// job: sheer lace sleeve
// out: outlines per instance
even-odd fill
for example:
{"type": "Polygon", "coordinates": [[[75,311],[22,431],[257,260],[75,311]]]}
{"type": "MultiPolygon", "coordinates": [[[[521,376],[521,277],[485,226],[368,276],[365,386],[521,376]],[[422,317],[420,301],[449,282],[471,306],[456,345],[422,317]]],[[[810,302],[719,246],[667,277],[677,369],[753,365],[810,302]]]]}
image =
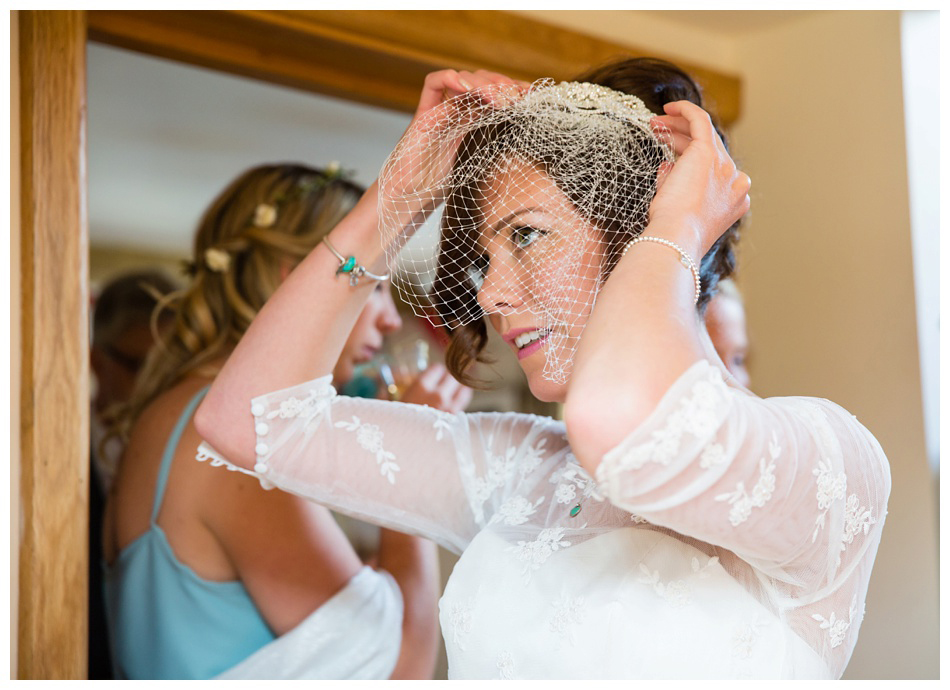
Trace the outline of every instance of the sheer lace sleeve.
{"type": "Polygon", "coordinates": [[[868,550],[876,550],[891,485],[887,459],[874,437],[849,413],[827,400],[797,397],[763,399],[726,386],[718,370],[702,360],[684,373],[668,392],[650,418],[604,457],[596,475],[613,503],[688,536],[728,548],[769,575],[811,590],[827,587],[849,572],[868,550]]]}
{"type": "Polygon", "coordinates": [[[857,634],[870,572],[880,539],[890,487],[889,463],[877,441],[852,415],[828,400],[799,397],[762,399],[727,386],[716,368],[701,360],[680,377],[648,420],[603,457],[596,476],[613,503],[687,536],[728,549],[772,581],[776,607],[791,613],[792,625],[833,665],[843,669],[857,634]]]}
{"type": "MultiPolygon", "coordinates": [[[[563,434],[554,433],[557,424],[546,418],[508,413],[449,414],[424,406],[337,396],[328,376],[253,399],[251,410],[257,438],[255,474],[265,487],[276,486],[357,518],[431,539],[459,554],[525,477],[525,468],[538,465],[541,458],[560,448],[567,452],[563,434]]],[[[238,470],[206,443],[199,448],[199,457],[238,470]]]]}

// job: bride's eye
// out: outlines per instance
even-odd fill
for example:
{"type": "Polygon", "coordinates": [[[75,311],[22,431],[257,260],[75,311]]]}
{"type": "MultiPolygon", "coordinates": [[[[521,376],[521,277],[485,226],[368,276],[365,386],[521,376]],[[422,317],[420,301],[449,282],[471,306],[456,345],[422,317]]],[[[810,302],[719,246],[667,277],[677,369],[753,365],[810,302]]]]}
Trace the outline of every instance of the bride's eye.
{"type": "Polygon", "coordinates": [[[531,245],[540,237],[546,235],[548,231],[540,229],[528,225],[524,225],[512,228],[511,233],[511,241],[517,249],[524,249],[531,245]]]}

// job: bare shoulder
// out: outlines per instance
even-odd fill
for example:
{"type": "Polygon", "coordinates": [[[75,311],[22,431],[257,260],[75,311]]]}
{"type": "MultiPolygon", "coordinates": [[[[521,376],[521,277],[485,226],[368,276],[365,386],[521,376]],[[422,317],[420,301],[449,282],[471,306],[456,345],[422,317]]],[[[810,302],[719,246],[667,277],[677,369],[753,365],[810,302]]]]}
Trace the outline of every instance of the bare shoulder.
{"type": "Polygon", "coordinates": [[[107,509],[105,541],[108,553],[112,554],[125,547],[148,529],[152,510],[157,498],[156,493],[162,456],[173,430],[189,401],[210,380],[197,378],[188,378],[163,393],[145,408],[133,426],[119,466],[114,486],[108,501],[107,509]]]}
{"type": "Polygon", "coordinates": [[[202,545],[195,537],[196,529],[189,536],[196,551],[190,556],[195,560],[217,549],[223,554],[236,579],[240,579],[274,628],[287,630],[344,586],[361,567],[361,563],[349,541],[327,508],[279,489],[264,489],[256,477],[205,462],[195,462],[195,452],[202,439],[193,423],[188,425],[182,437],[176,460],[188,466],[179,472],[178,496],[188,497],[213,543],[202,545]]]}

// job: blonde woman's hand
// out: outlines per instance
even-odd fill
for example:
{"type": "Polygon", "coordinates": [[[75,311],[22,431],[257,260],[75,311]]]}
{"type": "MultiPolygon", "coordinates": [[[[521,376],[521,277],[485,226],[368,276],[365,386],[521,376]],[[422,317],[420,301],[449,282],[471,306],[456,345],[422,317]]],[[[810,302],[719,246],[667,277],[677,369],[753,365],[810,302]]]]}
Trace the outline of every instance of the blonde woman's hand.
{"type": "Polygon", "coordinates": [[[445,412],[454,413],[463,411],[470,401],[472,396],[472,389],[456,381],[442,363],[433,363],[410,384],[399,399],[403,402],[428,406],[445,412]]]}
{"type": "Polygon", "coordinates": [[[685,248],[697,262],[732,224],[748,211],[750,204],[749,192],[751,183],[749,176],[737,168],[705,110],[688,101],[677,101],[664,105],[666,115],[653,118],[654,130],[669,141],[678,157],[675,163],[662,165],[658,178],[658,189],[650,208],[649,234],[656,235],[676,242],[685,248]]]}

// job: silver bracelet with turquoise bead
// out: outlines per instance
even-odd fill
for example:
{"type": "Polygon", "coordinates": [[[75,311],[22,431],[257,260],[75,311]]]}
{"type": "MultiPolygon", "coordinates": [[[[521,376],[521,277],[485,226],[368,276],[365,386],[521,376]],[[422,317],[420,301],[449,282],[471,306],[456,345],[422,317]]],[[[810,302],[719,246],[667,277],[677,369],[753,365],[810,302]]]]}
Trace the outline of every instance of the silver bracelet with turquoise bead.
{"type": "Polygon", "coordinates": [[[377,275],[368,271],[365,267],[358,263],[354,256],[344,257],[330,242],[327,235],[321,240],[340,262],[340,264],[336,271],[336,275],[344,274],[348,276],[350,285],[354,287],[358,285],[361,278],[365,277],[377,281],[383,282],[389,280],[390,274],[377,275]]]}

